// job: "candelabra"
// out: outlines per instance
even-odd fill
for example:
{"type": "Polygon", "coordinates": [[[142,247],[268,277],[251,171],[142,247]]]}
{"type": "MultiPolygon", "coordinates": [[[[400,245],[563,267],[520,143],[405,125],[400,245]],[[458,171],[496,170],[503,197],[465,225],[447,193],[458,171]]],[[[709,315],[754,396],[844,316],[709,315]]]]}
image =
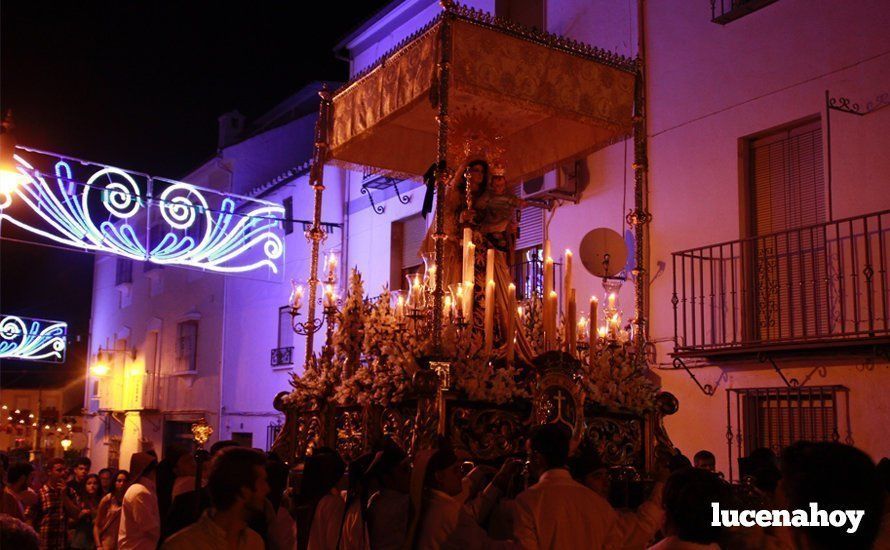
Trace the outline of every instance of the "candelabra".
{"type": "MultiPolygon", "coordinates": [[[[339,311],[339,299],[336,295],[335,291],[337,280],[336,274],[337,270],[337,257],[332,251],[326,260],[327,278],[323,283],[324,287],[323,296],[317,300],[318,305],[322,305],[322,318],[318,318],[313,315],[310,319],[300,322],[298,319],[302,305],[304,294],[303,286],[292,280],[292,290],[289,302],[291,320],[293,331],[299,335],[306,336],[318,332],[326,320],[329,334],[332,328],[332,319],[339,311]]],[[[310,280],[309,285],[317,284],[318,280],[310,280]]],[[[310,312],[314,313],[315,307],[309,307],[310,312]]],[[[310,292],[310,301],[315,293],[310,292]]]]}

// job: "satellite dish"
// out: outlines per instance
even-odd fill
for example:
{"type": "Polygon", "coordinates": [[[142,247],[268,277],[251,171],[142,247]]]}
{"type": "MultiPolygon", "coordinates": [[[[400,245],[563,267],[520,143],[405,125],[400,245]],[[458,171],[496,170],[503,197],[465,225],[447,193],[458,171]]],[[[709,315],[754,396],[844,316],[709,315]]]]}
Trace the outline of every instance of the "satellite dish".
{"type": "Polygon", "coordinates": [[[606,228],[598,228],[588,232],[582,239],[579,252],[581,261],[585,268],[594,276],[603,278],[614,277],[624,269],[627,261],[627,247],[622,236],[614,230],[606,228]]]}

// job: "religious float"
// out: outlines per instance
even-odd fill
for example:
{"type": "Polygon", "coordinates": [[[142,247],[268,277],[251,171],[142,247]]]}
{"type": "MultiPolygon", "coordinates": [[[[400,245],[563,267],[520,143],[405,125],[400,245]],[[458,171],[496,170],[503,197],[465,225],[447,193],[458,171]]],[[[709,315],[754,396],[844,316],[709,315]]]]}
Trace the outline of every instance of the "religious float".
{"type": "Polygon", "coordinates": [[[646,172],[641,62],[517,25],[447,1],[438,16],[336,92],[323,91],[310,182],[315,192],[314,224],[306,233],[311,243],[311,269],[306,288],[294,286],[290,308],[295,330],[307,339],[304,373],[294,376],[291,391],[278,394],[274,405],[287,416],[273,449],[289,462],[299,461],[319,446],[335,447],[347,460],[357,456],[387,436],[412,453],[444,437],[472,461],[492,463],[524,453],[524,437],[535,424],[559,422],[571,429],[579,452],[594,448],[614,470],[634,479],[651,469],[656,453],[673,449],[661,421],[679,406],[673,395],[661,393],[647,366],[643,229],[648,220],[643,194],[646,172]],[[633,318],[625,325],[615,297],[617,281],[607,253],[592,272],[603,276],[604,293],[579,310],[573,286],[573,256],[567,251],[558,276],[548,242],[544,243],[541,269],[522,281],[514,281],[510,268],[510,217],[518,201],[503,186],[520,182],[631,136],[634,140],[635,205],[626,218],[636,237],[632,275],[636,288],[633,318]],[[434,218],[422,250],[425,269],[409,277],[405,291],[368,292],[358,270],[352,270],[337,296],[337,258],[320,259],[324,164],[372,168],[393,177],[426,178],[430,200],[435,194],[434,218]],[[313,353],[313,337],[324,325],[326,338],[319,354],[313,353]]]}

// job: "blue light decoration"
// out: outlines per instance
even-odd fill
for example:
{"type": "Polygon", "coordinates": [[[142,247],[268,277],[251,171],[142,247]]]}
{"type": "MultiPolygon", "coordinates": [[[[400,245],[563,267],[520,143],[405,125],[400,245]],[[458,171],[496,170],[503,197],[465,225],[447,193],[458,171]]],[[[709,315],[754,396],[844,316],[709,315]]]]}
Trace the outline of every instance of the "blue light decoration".
{"type": "Polygon", "coordinates": [[[27,231],[60,244],[84,250],[114,254],[134,260],[194,268],[223,273],[265,272],[271,276],[281,275],[284,259],[283,228],[284,208],[278,204],[199,187],[194,185],[18,146],[15,157],[17,170],[26,177],[24,183],[11,189],[0,189],[0,221],[5,220],[27,231]],[[18,202],[37,215],[38,224],[13,214],[18,202]]]}
{"type": "Polygon", "coordinates": [[[64,322],[6,315],[0,315],[0,359],[11,359],[58,363],[64,363],[67,346],[67,324],[64,322]]]}

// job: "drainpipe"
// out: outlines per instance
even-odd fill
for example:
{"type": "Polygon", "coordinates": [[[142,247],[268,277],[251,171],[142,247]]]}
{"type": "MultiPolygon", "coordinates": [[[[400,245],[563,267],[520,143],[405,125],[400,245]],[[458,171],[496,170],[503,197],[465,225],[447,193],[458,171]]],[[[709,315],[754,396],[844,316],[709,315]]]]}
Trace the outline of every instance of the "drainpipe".
{"type": "MultiPolygon", "coordinates": [[[[224,395],[225,349],[226,344],[227,322],[226,312],[227,308],[227,298],[228,282],[227,277],[221,275],[222,279],[222,303],[221,320],[222,324],[221,331],[220,347],[219,370],[218,378],[219,378],[218,406],[217,410],[218,414],[218,424],[216,432],[217,440],[223,439],[222,431],[223,427],[224,395]]],[[[219,152],[219,158],[217,164],[219,168],[229,174],[229,190],[231,193],[234,183],[234,171],[222,163],[224,150],[219,152]]]]}

